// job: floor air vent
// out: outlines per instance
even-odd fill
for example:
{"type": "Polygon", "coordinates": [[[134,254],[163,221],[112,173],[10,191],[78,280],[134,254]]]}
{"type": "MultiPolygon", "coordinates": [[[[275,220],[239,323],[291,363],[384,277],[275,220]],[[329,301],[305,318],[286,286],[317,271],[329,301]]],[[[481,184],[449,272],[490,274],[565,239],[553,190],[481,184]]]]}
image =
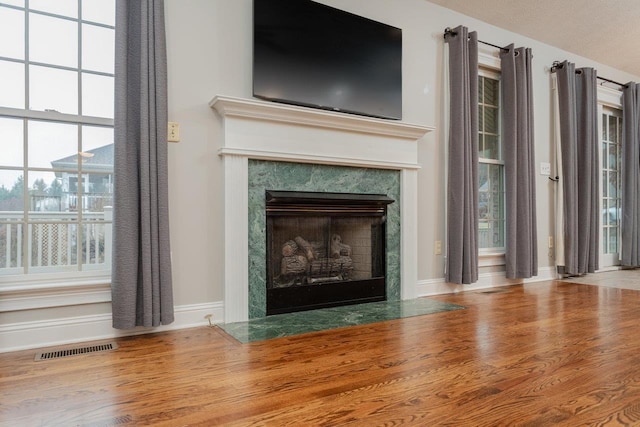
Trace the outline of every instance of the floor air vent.
{"type": "Polygon", "coordinates": [[[114,342],[105,344],[81,347],[77,348],[37,353],[35,356],[35,361],[49,360],[53,359],[99,352],[114,350],[118,348],[117,344],[114,342]]]}

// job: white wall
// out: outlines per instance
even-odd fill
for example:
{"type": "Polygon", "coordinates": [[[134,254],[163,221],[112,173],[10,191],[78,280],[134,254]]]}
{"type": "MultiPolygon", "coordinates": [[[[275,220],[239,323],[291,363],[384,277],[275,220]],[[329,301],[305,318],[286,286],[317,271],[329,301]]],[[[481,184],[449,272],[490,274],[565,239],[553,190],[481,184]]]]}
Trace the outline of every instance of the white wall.
{"type": "MultiPolygon", "coordinates": [[[[195,307],[186,324],[204,323],[202,312],[215,311],[223,297],[222,161],[217,154],[221,133],[221,121],[207,103],[217,94],[250,98],[252,91],[251,75],[252,61],[252,0],[166,0],[166,14],[169,73],[169,120],[181,124],[181,142],[169,145],[170,205],[175,304],[183,310],[195,307]]],[[[602,76],[619,81],[639,80],[639,78],[465,16],[422,0],[319,0],[323,3],[399,27],[403,29],[403,103],[404,121],[438,128],[420,142],[419,157],[422,167],[419,176],[419,280],[426,283],[439,282],[443,276],[443,258],[433,253],[434,240],[444,240],[444,146],[443,29],[463,24],[477,31],[480,39],[498,45],[514,44],[532,48],[535,113],[536,163],[553,161],[550,140],[552,136],[549,68],[553,61],[568,59],[580,66],[594,66],[602,76]]],[[[0,313],[0,340],[7,330],[16,331],[24,323],[77,317],[79,322],[90,313],[104,316],[106,304],[73,307],[0,313]]],[[[546,176],[537,176],[538,239],[540,268],[554,265],[548,256],[547,236],[553,234],[552,209],[552,185],[546,176]]],[[[50,342],[74,341],[113,334],[103,323],[100,332],[85,330],[73,336],[63,334],[50,342]]]]}

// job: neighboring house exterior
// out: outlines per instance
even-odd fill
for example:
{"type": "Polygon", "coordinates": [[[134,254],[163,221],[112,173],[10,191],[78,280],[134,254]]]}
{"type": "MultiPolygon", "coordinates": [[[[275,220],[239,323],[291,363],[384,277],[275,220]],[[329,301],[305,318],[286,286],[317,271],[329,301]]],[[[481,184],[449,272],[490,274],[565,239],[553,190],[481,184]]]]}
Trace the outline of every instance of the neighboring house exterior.
{"type": "Polygon", "coordinates": [[[114,144],[109,144],[104,146],[53,161],[51,163],[55,171],[56,178],[61,182],[61,192],[59,196],[53,195],[36,201],[35,210],[48,210],[69,211],[78,211],[78,197],[82,198],[84,211],[97,212],[102,212],[105,206],[111,206],[113,201],[113,160],[114,144]],[[81,176],[82,184],[79,192],[78,183],[78,173],[71,171],[78,168],[78,159],[79,155],[81,159],[81,176]]]}

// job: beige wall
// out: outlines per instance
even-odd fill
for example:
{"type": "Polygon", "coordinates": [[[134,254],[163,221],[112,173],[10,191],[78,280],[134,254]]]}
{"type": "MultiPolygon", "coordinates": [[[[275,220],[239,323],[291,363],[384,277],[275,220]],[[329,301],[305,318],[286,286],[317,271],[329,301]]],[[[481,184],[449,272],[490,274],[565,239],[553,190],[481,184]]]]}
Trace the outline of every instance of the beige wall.
{"type": "MultiPolygon", "coordinates": [[[[248,0],[170,0],[166,2],[170,81],[170,120],[181,122],[182,142],[170,147],[172,237],[177,304],[183,304],[222,299],[222,261],[220,252],[223,238],[220,221],[221,185],[221,163],[215,152],[219,142],[220,120],[207,106],[207,102],[217,94],[251,98],[251,34],[252,2],[248,0]]],[[[433,253],[434,240],[444,240],[444,179],[442,165],[444,160],[443,103],[443,29],[463,24],[478,32],[480,39],[499,45],[513,44],[532,47],[535,110],[536,164],[553,161],[550,141],[551,135],[550,82],[548,69],[554,60],[572,59],[579,66],[595,66],[602,75],[621,81],[628,81],[632,76],[524,37],[489,25],[421,0],[322,0],[323,3],[399,27],[403,30],[403,121],[438,128],[420,142],[419,155],[422,168],[419,174],[419,281],[443,277],[443,258],[433,253]]],[[[541,267],[552,265],[547,249],[547,236],[553,234],[552,209],[552,183],[544,176],[537,175],[539,258],[541,267]]]]}

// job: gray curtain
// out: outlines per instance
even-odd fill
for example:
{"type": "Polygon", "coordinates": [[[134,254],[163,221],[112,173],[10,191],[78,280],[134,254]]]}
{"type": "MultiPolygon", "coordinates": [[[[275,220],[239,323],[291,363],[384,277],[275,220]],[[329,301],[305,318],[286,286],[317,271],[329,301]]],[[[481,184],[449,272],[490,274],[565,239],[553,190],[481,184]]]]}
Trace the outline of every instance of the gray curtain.
{"type": "Polygon", "coordinates": [[[622,194],[621,231],[622,235],[621,262],[623,266],[635,267],[640,266],[640,196],[638,192],[640,185],[640,85],[630,81],[624,89],[622,97],[623,109],[622,156],[622,194]]]}
{"type": "Polygon", "coordinates": [[[599,156],[597,126],[597,92],[596,71],[591,68],[575,69],[575,64],[566,61],[558,65],[556,72],[558,89],[562,162],[562,173],[559,180],[564,192],[564,230],[565,264],[562,274],[571,275],[590,273],[598,269],[599,258],[599,156]]]}
{"type": "Polygon", "coordinates": [[[535,150],[533,112],[533,98],[531,68],[532,53],[531,49],[523,48],[514,49],[514,45],[510,45],[500,52],[502,84],[502,140],[505,165],[505,182],[506,250],[505,254],[507,278],[527,278],[537,275],[537,242],[535,174],[535,150]]]}
{"type": "Polygon", "coordinates": [[[174,322],[168,212],[167,133],[167,73],[164,19],[164,4],[162,0],[116,0],[115,110],[114,185],[114,232],[112,278],[112,298],[113,328],[128,329],[138,326],[150,327],[174,322]]]}
{"type": "Polygon", "coordinates": [[[447,201],[447,256],[445,268],[445,278],[447,282],[462,284],[475,283],[478,279],[478,60],[477,35],[474,31],[469,33],[466,27],[460,26],[445,34],[445,40],[449,47],[450,120],[448,154],[447,201]]]}

